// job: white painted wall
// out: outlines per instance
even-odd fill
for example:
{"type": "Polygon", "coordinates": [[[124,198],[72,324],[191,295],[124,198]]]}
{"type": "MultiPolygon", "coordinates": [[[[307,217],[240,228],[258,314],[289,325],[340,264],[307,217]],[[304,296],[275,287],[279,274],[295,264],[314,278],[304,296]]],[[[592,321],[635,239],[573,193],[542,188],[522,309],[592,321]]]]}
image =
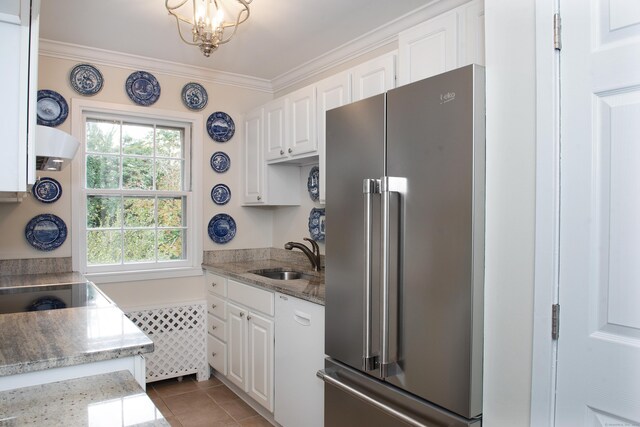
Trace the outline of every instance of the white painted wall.
{"type": "Polygon", "coordinates": [[[535,162],[536,123],[535,106],[535,0],[485,0],[486,31],[487,123],[487,171],[486,238],[484,378],[483,426],[529,426],[531,377],[534,264],[535,162]]]}

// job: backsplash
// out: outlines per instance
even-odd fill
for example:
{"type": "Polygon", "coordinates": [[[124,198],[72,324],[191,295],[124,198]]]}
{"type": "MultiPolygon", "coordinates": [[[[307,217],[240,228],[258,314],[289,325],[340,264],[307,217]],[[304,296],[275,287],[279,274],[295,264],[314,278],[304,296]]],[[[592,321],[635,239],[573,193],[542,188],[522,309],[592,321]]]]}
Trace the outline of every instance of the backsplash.
{"type": "MultiPolygon", "coordinates": [[[[306,266],[310,263],[308,259],[301,251],[294,251],[277,248],[256,248],[254,249],[220,250],[208,251],[204,251],[203,260],[203,264],[211,264],[235,262],[241,262],[253,260],[267,260],[269,259],[289,262],[306,266]]],[[[324,255],[321,255],[322,264],[324,265],[324,255]]]]}
{"type": "Polygon", "coordinates": [[[36,274],[59,273],[72,272],[72,261],[71,257],[59,257],[57,258],[40,258],[18,259],[0,260],[0,276],[16,275],[21,274],[36,274]]]}

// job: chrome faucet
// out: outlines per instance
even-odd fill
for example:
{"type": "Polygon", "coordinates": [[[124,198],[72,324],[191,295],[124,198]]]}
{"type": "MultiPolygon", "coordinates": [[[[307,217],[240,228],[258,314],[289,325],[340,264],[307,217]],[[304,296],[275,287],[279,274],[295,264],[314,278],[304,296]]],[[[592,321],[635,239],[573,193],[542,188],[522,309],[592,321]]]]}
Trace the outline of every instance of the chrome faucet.
{"type": "Polygon", "coordinates": [[[288,242],[283,246],[287,250],[291,250],[295,248],[300,249],[308,258],[311,264],[314,271],[321,271],[321,265],[320,252],[318,244],[313,240],[305,237],[303,239],[310,242],[312,246],[312,251],[305,245],[301,243],[295,242],[288,242]]]}

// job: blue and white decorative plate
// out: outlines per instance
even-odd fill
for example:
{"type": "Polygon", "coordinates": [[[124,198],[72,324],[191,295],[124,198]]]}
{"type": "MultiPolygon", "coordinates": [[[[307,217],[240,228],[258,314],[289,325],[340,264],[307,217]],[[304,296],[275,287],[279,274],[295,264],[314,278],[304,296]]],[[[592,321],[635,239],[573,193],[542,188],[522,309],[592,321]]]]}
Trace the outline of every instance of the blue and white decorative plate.
{"type": "Polygon", "coordinates": [[[216,243],[223,244],[228,242],[233,239],[236,233],[236,224],[233,218],[227,214],[222,213],[216,215],[209,221],[208,228],[208,236],[216,243]]]}
{"type": "Polygon", "coordinates": [[[316,241],[321,242],[325,240],[325,208],[313,208],[310,212],[308,224],[309,233],[311,238],[316,241]]]}
{"type": "Polygon", "coordinates": [[[75,91],[81,94],[90,96],[98,93],[102,89],[104,80],[102,74],[97,68],[89,64],[78,64],[71,70],[69,78],[71,85],[75,91]]]}
{"type": "Polygon", "coordinates": [[[234,134],[235,130],[235,125],[231,117],[227,114],[223,112],[214,112],[208,118],[206,126],[209,135],[215,142],[226,142],[230,140],[234,134]]]}
{"type": "Polygon", "coordinates": [[[319,200],[319,166],[315,166],[310,169],[307,183],[307,187],[310,197],[314,202],[319,200]]]}
{"type": "Polygon", "coordinates": [[[145,106],[149,106],[155,103],[160,98],[161,89],[157,79],[150,73],[142,71],[137,71],[128,76],[125,85],[125,87],[127,94],[132,101],[139,105],[145,106]]]}
{"type": "Polygon", "coordinates": [[[38,179],[32,188],[32,192],[35,198],[39,201],[45,203],[52,203],[58,200],[61,196],[62,192],[62,188],[59,182],[52,178],[46,177],[38,179]]]}
{"type": "Polygon", "coordinates": [[[57,309],[62,309],[66,308],[66,303],[60,299],[56,297],[52,296],[37,298],[34,302],[29,305],[28,311],[39,311],[57,309]]]}
{"type": "Polygon", "coordinates": [[[210,164],[213,170],[219,173],[223,173],[229,170],[230,166],[230,159],[228,155],[223,152],[220,151],[213,153],[210,160],[210,164]]]}
{"type": "Polygon", "coordinates": [[[213,202],[218,205],[223,205],[229,202],[231,196],[231,192],[228,186],[224,184],[218,184],[213,187],[211,193],[211,197],[213,202]]]}
{"type": "Polygon", "coordinates": [[[52,214],[42,214],[36,216],[30,220],[25,229],[25,236],[27,241],[35,248],[44,251],[54,250],[63,244],[67,236],[67,227],[63,220],[57,216],[52,214]]]}
{"type": "Polygon", "coordinates": [[[197,83],[192,82],[185,85],[182,90],[182,101],[186,107],[192,110],[201,110],[207,105],[208,101],[208,95],[206,89],[201,85],[197,83]]]}
{"type": "Polygon", "coordinates": [[[37,93],[37,124],[47,126],[54,127],[63,123],[66,119],[68,115],[68,105],[65,99],[57,92],[50,90],[39,90],[37,93]]]}

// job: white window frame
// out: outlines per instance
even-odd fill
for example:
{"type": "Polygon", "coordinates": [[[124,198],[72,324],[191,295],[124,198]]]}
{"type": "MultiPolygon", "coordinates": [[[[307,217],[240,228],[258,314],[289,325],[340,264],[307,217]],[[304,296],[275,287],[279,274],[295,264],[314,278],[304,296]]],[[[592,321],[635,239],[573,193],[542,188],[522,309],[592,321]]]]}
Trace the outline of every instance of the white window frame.
{"type": "Polygon", "coordinates": [[[80,147],[72,162],[72,230],[72,260],[73,270],[81,272],[90,280],[96,283],[106,283],[169,278],[202,275],[202,181],[202,147],[204,122],[200,114],[175,111],[146,107],[140,107],[73,98],[71,102],[72,120],[72,135],[80,141],[80,147]],[[186,223],[187,230],[186,245],[187,260],[182,261],[157,264],[147,263],[92,267],[86,264],[86,202],[85,175],[86,140],[85,120],[87,116],[98,118],[105,115],[128,116],[133,120],[169,122],[190,128],[190,153],[185,153],[186,165],[190,165],[190,190],[187,190],[186,223]]]}

